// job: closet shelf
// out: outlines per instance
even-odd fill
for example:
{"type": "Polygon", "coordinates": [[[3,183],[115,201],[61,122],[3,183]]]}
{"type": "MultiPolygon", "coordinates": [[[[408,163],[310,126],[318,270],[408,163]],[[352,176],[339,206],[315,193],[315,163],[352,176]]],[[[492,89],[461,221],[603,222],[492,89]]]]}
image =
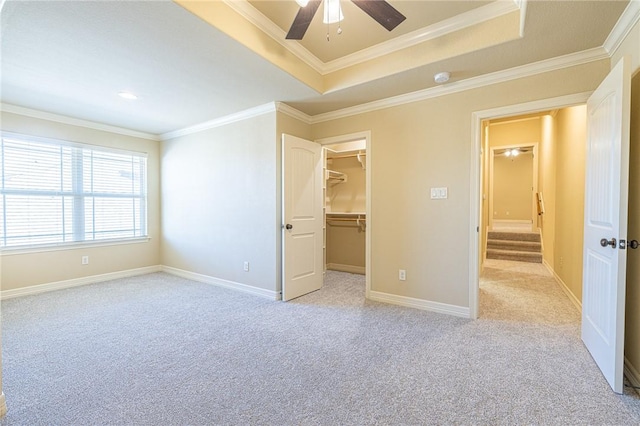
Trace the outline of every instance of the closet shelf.
{"type": "MultiPolygon", "coordinates": [[[[335,155],[335,154],[328,157],[328,160],[339,159],[349,158],[353,158],[355,157],[360,164],[363,170],[366,169],[366,155],[367,155],[365,150],[359,150],[356,152],[352,152],[354,153],[339,155],[341,154],[335,155]]],[[[337,151],[332,151],[331,149],[332,152],[337,153],[337,151]]]]}
{"type": "Polygon", "coordinates": [[[366,230],[366,213],[342,212],[326,212],[326,223],[331,226],[331,225],[339,223],[345,223],[352,222],[361,229],[362,232],[366,230]]]}
{"type": "Polygon", "coordinates": [[[325,173],[325,179],[328,181],[332,181],[338,183],[346,182],[347,180],[347,175],[344,173],[327,169],[325,173]]]}

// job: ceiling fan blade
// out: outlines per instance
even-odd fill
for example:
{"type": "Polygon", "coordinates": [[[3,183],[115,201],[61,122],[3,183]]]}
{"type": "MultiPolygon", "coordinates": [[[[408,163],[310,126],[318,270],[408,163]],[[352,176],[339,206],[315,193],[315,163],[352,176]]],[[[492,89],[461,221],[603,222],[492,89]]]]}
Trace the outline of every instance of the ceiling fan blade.
{"type": "Polygon", "coordinates": [[[300,8],[286,36],[286,39],[301,40],[310,24],[315,14],[321,3],[321,0],[310,0],[306,6],[300,8]]]}
{"type": "Polygon", "coordinates": [[[370,16],[389,31],[393,30],[397,26],[407,18],[398,11],[385,0],[352,0],[353,3],[370,16]]]}

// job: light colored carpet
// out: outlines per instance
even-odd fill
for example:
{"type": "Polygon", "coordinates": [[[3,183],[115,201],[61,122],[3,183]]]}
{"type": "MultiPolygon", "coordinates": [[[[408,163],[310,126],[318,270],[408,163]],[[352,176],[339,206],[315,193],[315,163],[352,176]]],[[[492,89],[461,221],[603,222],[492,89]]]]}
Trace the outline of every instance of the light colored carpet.
{"type": "Polygon", "coordinates": [[[506,260],[537,263],[542,263],[542,249],[540,232],[519,232],[499,230],[501,231],[492,230],[487,233],[486,254],[487,259],[494,260],[506,260]]]}
{"type": "Polygon", "coordinates": [[[640,424],[640,401],[634,392],[621,396],[612,393],[579,339],[579,315],[541,265],[492,261],[481,284],[482,318],[474,321],[364,300],[364,277],[329,270],[323,290],[287,303],[272,301],[159,273],[3,301],[4,389],[10,410],[2,425],[88,425],[111,424],[146,425],[222,425],[499,424],[640,424]]]}

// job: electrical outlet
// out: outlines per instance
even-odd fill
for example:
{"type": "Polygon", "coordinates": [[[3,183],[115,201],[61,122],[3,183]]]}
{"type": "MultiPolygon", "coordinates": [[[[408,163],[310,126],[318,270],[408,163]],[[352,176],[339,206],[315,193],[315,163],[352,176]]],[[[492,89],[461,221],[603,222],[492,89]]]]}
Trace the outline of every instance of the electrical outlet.
{"type": "Polygon", "coordinates": [[[399,280],[401,281],[405,281],[406,279],[406,270],[399,269],[399,280]]]}
{"type": "Polygon", "coordinates": [[[246,272],[250,271],[249,270],[249,263],[248,261],[244,261],[243,270],[246,272]]]}
{"type": "Polygon", "coordinates": [[[81,261],[82,265],[88,265],[89,263],[89,256],[82,256],[81,261]]]}

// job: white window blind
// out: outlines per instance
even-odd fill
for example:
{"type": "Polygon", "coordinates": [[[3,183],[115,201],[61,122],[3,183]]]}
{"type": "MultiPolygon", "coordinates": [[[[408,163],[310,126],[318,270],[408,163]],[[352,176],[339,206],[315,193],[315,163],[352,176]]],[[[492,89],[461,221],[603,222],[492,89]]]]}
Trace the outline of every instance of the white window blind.
{"type": "Polygon", "coordinates": [[[1,208],[0,225],[0,246],[6,248],[64,244],[93,241],[127,239],[147,236],[146,203],[146,155],[140,153],[108,150],[95,146],[3,133],[0,148],[1,208]]]}

